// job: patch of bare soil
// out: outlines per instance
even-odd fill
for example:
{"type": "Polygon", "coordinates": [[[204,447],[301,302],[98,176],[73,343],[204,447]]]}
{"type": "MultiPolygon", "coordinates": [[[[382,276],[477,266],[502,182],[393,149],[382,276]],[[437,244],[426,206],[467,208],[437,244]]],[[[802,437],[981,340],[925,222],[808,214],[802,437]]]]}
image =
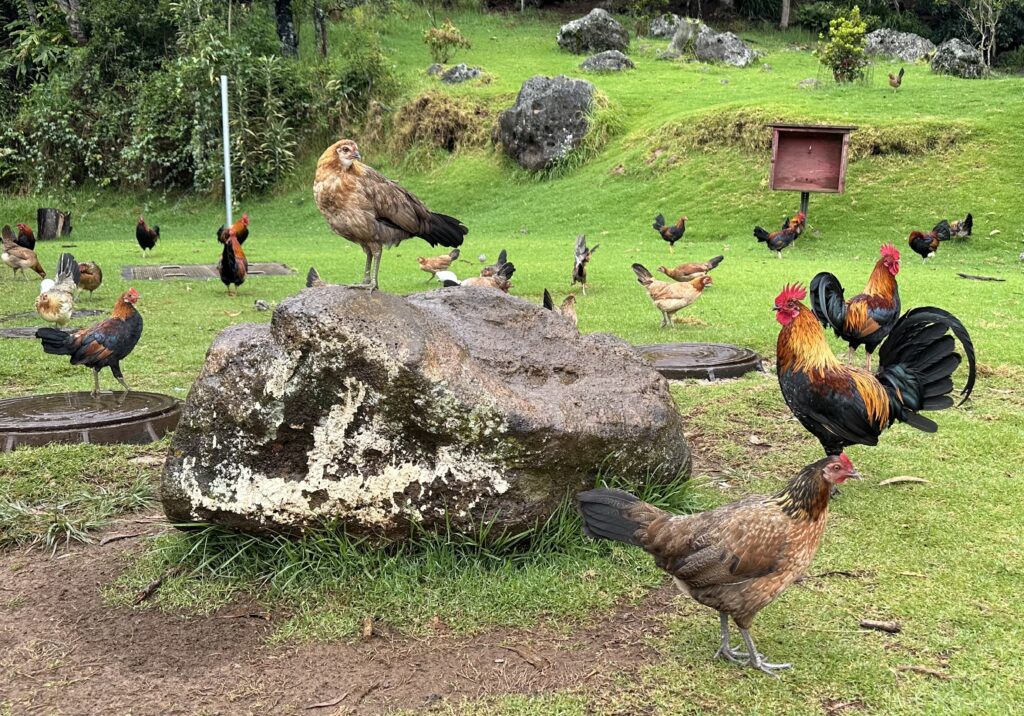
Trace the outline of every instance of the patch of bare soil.
{"type": "MultiPolygon", "coordinates": [[[[183,616],[156,610],[105,607],[99,591],[125,568],[124,554],[139,548],[139,540],[127,538],[77,548],[55,557],[38,550],[0,552],[0,707],[7,706],[16,714],[162,714],[376,714],[398,709],[424,709],[434,704],[511,693],[527,694],[587,685],[592,688],[654,660],[658,654],[645,638],[664,633],[660,620],[673,594],[669,586],[653,592],[639,604],[601,616],[599,621],[568,635],[544,625],[532,631],[498,630],[468,638],[441,635],[424,640],[385,634],[354,643],[330,643],[294,646],[267,646],[265,637],[274,626],[261,617],[259,607],[238,602],[206,617],[183,616]]],[[[106,534],[121,535],[164,529],[158,525],[118,524],[106,534]]]]}

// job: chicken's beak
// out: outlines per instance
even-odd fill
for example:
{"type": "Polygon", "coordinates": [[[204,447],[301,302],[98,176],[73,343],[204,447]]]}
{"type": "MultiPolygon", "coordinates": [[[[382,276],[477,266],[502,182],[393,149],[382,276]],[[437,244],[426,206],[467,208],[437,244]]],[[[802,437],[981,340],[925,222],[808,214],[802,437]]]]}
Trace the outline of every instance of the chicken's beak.
{"type": "Polygon", "coordinates": [[[862,475],[856,469],[848,473],[848,479],[852,479],[861,480],[863,479],[862,475]]]}
{"type": "Polygon", "coordinates": [[[359,160],[361,160],[361,156],[360,151],[356,150],[353,155],[354,159],[359,160]]]}

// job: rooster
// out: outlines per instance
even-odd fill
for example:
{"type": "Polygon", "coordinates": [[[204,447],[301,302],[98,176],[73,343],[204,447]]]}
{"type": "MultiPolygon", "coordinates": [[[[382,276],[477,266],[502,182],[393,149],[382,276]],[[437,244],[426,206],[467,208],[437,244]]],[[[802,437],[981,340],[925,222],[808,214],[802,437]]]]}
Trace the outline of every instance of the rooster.
{"type": "Polygon", "coordinates": [[[508,263],[506,250],[502,249],[499,253],[498,257],[495,263],[482,268],[479,275],[482,277],[490,277],[499,273],[504,265],[508,263]]]}
{"type": "Polygon", "coordinates": [[[91,299],[93,291],[99,288],[102,283],[103,275],[100,266],[95,262],[79,263],[80,280],[79,287],[83,290],[89,291],[91,299]]]}
{"type": "Polygon", "coordinates": [[[145,257],[147,251],[152,251],[160,237],[160,230],[159,226],[153,226],[151,229],[146,223],[143,216],[140,215],[136,227],[136,238],[142,252],[142,256],[145,257]]]}
{"type": "Polygon", "coordinates": [[[328,223],[335,232],[362,247],[366,257],[362,287],[371,290],[377,289],[382,249],[392,247],[413,236],[422,237],[432,246],[460,247],[468,230],[460,221],[450,216],[432,212],[413,194],[362,162],[356,142],[343,138],[324,151],[317,163],[313,190],[315,202],[328,223]]]}
{"type": "Polygon", "coordinates": [[[18,231],[15,241],[17,245],[30,250],[34,250],[36,242],[32,229],[27,225],[23,223],[18,223],[16,227],[18,231]]]}
{"type": "Polygon", "coordinates": [[[34,335],[41,340],[44,353],[70,356],[71,365],[85,365],[93,370],[94,380],[93,397],[99,397],[99,373],[102,368],[109,367],[116,380],[123,386],[127,393],[130,389],[124,379],[119,362],[130,354],[141,337],[143,326],[142,318],[135,308],[139,295],[133,287],[118,298],[111,317],[92,326],[70,333],[47,327],[39,328],[34,335]]]}
{"type": "Polygon", "coordinates": [[[222,252],[222,256],[218,264],[218,270],[221,280],[227,288],[229,296],[237,296],[237,291],[244,282],[246,278],[248,267],[248,262],[237,238],[234,233],[234,229],[232,226],[227,233],[222,252]],[[232,284],[236,287],[233,293],[232,284]]]}
{"type": "Polygon", "coordinates": [[[586,295],[586,278],[586,268],[594,252],[599,248],[600,244],[595,244],[593,248],[588,248],[586,244],[586,237],[584,233],[577,236],[574,255],[574,265],[571,286],[575,286],[576,283],[581,283],[583,295],[586,295]]]}
{"type": "Polygon", "coordinates": [[[900,88],[902,83],[903,78],[905,73],[904,68],[901,67],[897,75],[890,73],[888,74],[888,78],[889,84],[894,90],[894,92],[900,88]]]}
{"type": "Polygon", "coordinates": [[[748,630],[757,614],[804,574],[816,554],[827,520],[831,491],[849,478],[860,478],[847,455],[826,457],[803,468],[781,491],[771,497],[751,496],[706,512],[688,515],[674,515],[642,501],[628,492],[612,489],[594,489],[576,495],[586,534],[592,538],[612,540],[640,547],[653,556],[657,566],[672,576],[679,591],[719,613],[721,638],[715,657],[751,667],[777,677],[775,671],[791,665],[768,663],[758,651],[748,630]],[[747,652],[734,652],[729,642],[729,616],[740,630],[747,652]]]}
{"type": "Polygon", "coordinates": [[[881,257],[876,263],[863,292],[846,301],[842,285],[833,274],[825,272],[817,274],[812,280],[810,286],[812,310],[824,327],[831,326],[837,336],[849,344],[849,362],[859,346],[864,345],[866,353],[866,369],[870,371],[872,354],[890,332],[900,316],[901,305],[896,278],[900,268],[900,254],[892,244],[885,244],[880,249],[881,257]]]}
{"type": "Polygon", "coordinates": [[[973,216],[969,212],[963,220],[956,220],[950,223],[950,233],[951,237],[964,238],[971,236],[973,227],[973,216]]]}
{"type": "Polygon", "coordinates": [[[672,320],[672,316],[678,311],[691,305],[701,296],[703,291],[707,286],[712,284],[712,277],[705,275],[694,279],[687,283],[666,282],[655,280],[649,270],[642,265],[636,263],[631,266],[639,283],[644,287],[655,306],[662,313],[663,319],[661,324],[662,328],[668,327],[672,320]]]}
{"type": "Polygon", "coordinates": [[[807,294],[799,284],[785,287],[775,300],[776,319],[782,325],[777,342],[777,376],[785,402],[802,425],[819,440],[827,455],[838,455],[849,445],[876,445],[882,432],[898,420],[924,432],[935,432],[938,425],[918,413],[924,410],[941,410],[954,405],[952,375],[961,362],[951,331],[962,344],[968,360],[969,372],[960,403],[970,397],[976,377],[976,363],[973,345],[966,329],[958,319],[944,310],[932,307],[915,308],[901,317],[880,347],[878,373],[843,365],[830,350],[822,327],[812,311],[801,303],[807,294]]]}
{"type": "Polygon", "coordinates": [[[574,326],[578,326],[578,319],[576,309],[576,298],[575,294],[568,294],[559,307],[555,307],[553,299],[549,291],[545,288],[543,294],[543,307],[557,313],[571,321],[574,326]]]}
{"type": "Polygon", "coordinates": [[[43,319],[61,326],[65,325],[71,320],[74,310],[75,294],[80,282],[80,266],[70,253],[62,253],[58,260],[55,280],[45,279],[40,283],[40,293],[35,302],[36,311],[43,319]]]}
{"type": "MultiPolygon", "coordinates": [[[[242,217],[228,228],[234,232],[239,245],[244,244],[249,234],[249,218],[247,213],[243,213],[242,217]]],[[[217,231],[217,239],[222,244],[226,243],[228,232],[223,224],[217,231]]]]}
{"type": "Polygon", "coordinates": [[[942,220],[927,234],[916,230],[912,232],[909,237],[908,242],[912,250],[922,257],[922,263],[933,257],[939,247],[940,242],[948,240],[951,235],[951,227],[947,220],[942,220]]]}
{"type": "Polygon", "coordinates": [[[9,225],[5,225],[0,234],[2,238],[2,253],[0,253],[0,260],[11,268],[15,276],[21,271],[24,277],[24,269],[28,268],[36,272],[44,280],[47,274],[41,265],[35,252],[17,244],[15,235],[9,225]]]}
{"type": "Polygon", "coordinates": [[[486,276],[476,276],[460,281],[452,271],[439,271],[435,277],[441,282],[444,287],[461,286],[476,286],[494,288],[507,294],[512,286],[510,281],[515,271],[515,265],[510,262],[504,262],[495,274],[486,276]]]}
{"type": "Polygon", "coordinates": [[[682,216],[675,225],[668,226],[663,215],[659,214],[655,217],[653,228],[658,232],[662,239],[669,243],[670,252],[674,254],[674,243],[681,239],[685,233],[688,217],[682,216]]]}
{"type": "Polygon", "coordinates": [[[805,212],[798,212],[791,220],[787,220],[780,230],[770,233],[759,226],[755,227],[753,234],[759,242],[765,242],[770,250],[775,251],[778,258],[782,259],[782,251],[796,241],[797,237],[803,232],[806,220],[805,212]]]}
{"type": "Polygon", "coordinates": [[[431,275],[428,278],[428,283],[434,278],[437,272],[449,269],[452,263],[457,260],[460,254],[460,249],[455,248],[446,255],[426,258],[418,256],[417,261],[421,270],[431,275]]]}
{"type": "Polygon", "coordinates": [[[706,262],[700,263],[689,263],[681,264],[673,268],[667,268],[664,266],[659,266],[657,270],[667,276],[678,282],[689,282],[696,278],[701,277],[706,275],[720,264],[724,260],[724,256],[716,256],[706,262]]]}

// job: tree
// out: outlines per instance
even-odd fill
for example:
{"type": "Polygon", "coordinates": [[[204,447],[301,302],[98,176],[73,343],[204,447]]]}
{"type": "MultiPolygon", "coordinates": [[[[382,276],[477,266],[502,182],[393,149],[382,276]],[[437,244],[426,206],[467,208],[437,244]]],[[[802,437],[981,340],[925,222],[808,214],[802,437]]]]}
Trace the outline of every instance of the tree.
{"type": "Polygon", "coordinates": [[[328,38],[326,16],[321,0],[313,0],[312,7],[313,24],[318,51],[321,57],[326,58],[328,54],[328,38]]]}
{"type": "Polygon", "coordinates": [[[298,52],[298,38],[295,27],[292,6],[292,0],[275,0],[275,12],[277,32],[281,45],[282,54],[286,56],[296,56],[298,52]]]}
{"type": "Polygon", "coordinates": [[[1009,5],[1020,4],[1021,0],[946,0],[957,9],[980,38],[978,46],[984,57],[986,64],[991,67],[996,53],[996,34],[1002,13],[1009,5]]]}
{"type": "Polygon", "coordinates": [[[780,29],[787,29],[789,24],[791,5],[791,0],[782,0],[781,10],[780,25],[780,29]]]}

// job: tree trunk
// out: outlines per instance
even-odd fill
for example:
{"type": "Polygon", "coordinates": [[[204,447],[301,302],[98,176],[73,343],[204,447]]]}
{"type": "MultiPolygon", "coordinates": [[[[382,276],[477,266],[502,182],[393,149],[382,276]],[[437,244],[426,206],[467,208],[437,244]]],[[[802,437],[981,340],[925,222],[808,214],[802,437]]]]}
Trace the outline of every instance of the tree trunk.
{"type": "Polygon", "coordinates": [[[59,210],[51,208],[38,208],[37,215],[38,239],[43,240],[55,239],[61,236],[66,236],[70,234],[72,229],[70,212],[63,212],[59,210]]]}
{"type": "Polygon", "coordinates": [[[30,24],[34,27],[38,27],[39,25],[38,13],[33,0],[25,0],[25,6],[30,24]]]}
{"type": "Polygon", "coordinates": [[[326,58],[328,54],[328,40],[326,16],[322,6],[321,0],[313,0],[313,21],[317,46],[319,54],[322,58],[326,58]]]}
{"type": "Polygon", "coordinates": [[[291,0],[275,0],[275,11],[277,32],[281,45],[282,55],[295,57],[298,53],[298,39],[294,23],[291,0]]]}
{"type": "Polygon", "coordinates": [[[81,8],[81,0],[55,0],[55,3],[65,16],[69,32],[73,39],[80,45],[84,45],[88,39],[81,26],[79,15],[81,8]]]}
{"type": "Polygon", "coordinates": [[[791,5],[791,0],[782,0],[781,10],[780,27],[782,29],[787,29],[789,24],[791,5]]]}

